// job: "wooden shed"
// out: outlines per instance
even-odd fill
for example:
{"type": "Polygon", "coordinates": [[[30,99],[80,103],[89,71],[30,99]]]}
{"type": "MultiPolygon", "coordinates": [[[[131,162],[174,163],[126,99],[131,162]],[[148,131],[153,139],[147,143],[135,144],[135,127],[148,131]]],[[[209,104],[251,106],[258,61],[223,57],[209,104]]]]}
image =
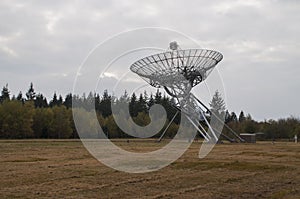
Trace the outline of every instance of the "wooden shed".
{"type": "Polygon", "coordinates": [[[240,134],[240,137],[245,140],[246,143],[256,143],[256,134],[245,133],[241,133],[243,134],[240,134]]]}

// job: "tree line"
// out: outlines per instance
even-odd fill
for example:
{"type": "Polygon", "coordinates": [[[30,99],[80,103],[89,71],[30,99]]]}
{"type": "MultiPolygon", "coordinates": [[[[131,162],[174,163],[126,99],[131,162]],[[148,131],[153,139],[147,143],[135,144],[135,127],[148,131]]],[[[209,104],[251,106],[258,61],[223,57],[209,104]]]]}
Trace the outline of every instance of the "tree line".
{"type": "MultiPolygon", "coordinates": [[[[167,115],[167,120],[171,121],[177,110],[174,106],[175,101],[159,91],[153,94],[144,93],[137,95],[134,92],[130,97],[125,90],[123,95],[118,98],[109,94],[106,89],[102,95],[90,92],[87,96],[84,93],[82,96],[74,95],[70,93],[63,97],[54,93],[52,99],[48,100],[43,94],[36,92],[32,83],[31,83],[25,95],[21,92],[16,96],[11,96],[8,86],[3,86],[0,97],[0,138],[5,139],[38,138],[62,138],[66,139],[79,137],[73,119],[72,110],[84,114],[86,122],[89,122],[89,127],[92,128],[99,122],[105,135],[110,138],[130,138],[130,136],[122,131],[115,122],[115,117],[122,117],[122,113],[112,113],[111,106],[118,106],[125,103],[129,103],[129,112],[132,119],[137,125],[145,126],[151,122],[149,115],[149,110],[152,105],[156,104],[160,104],[165,108],[167,115]],[[96,110],[97,121],[93,121],[92,116],[89,118],[85,114],[93,109],[96,110]]],[[[225,123],[237,133],[254,133],[261,132],[261,139],[292,139],[294,135],[300,133],[300,122],[299,118],[291,117],[275,120],[255,121],[250,114],[245,114],[242,110],[238,115],[234,112],[227,111],[220,94],[216,92],[210,104],[211,111],[217,106],[225,115],[225,123]]],[[[180,121],[180,114],[178,114],[167,130],[165,136],[167,138],[172,138],[176,133],[179,127],[180,121]]],[[[152,137],[159,137],[163,129],[155,135],[152,137]]],[[[222,133],[228,133],[228,129],[224,128],[222,133]]],[[[84,129],[88,134],[93,130],[84,129]]],[[[97,138],[97,134],[92,136],[97,138]]]]}

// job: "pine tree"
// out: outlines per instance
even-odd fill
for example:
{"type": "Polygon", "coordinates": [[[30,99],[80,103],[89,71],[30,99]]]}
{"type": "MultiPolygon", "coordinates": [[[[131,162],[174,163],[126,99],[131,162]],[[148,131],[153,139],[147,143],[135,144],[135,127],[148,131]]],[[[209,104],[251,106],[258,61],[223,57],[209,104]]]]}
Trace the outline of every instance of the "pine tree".
{"type": "Polygon", "coordinates": [[[157,92],[156,92],[154,100],[156,104],[161,104],[162,99],[162,95],[160,91],[157,89],[157,92]]]}
{"type": "Polygon", "coordinates": [[[10,93],[8,88],[8,84],[5,85],[7,86],[4,86],[1,92],[0,101],[1,103],[5,101],[5,100],[9,100],[10,98],[10,93]]]}
{"type": "Polygon", "coordinates": [[[225,122],[226,124],[230,122],[231,122],[231,116],[228,110],[226,110],[225,115],[225,122]]]}
{"type": "Polygon", "coordinates": [[[218,90],[217,90],[213,96],[213,97],[210,103],[209,104],[211,108],[211,111],[217,114],[219,114],[224,113],[226,106],[225,108],[225,103],[221,96],[221,95],[218,90]]]}
{"type": "Polygon", "coordinates": [[[95,99],[96,95],[91,92],[90,91],[87,97],[88,98],[85,98],[83,103],[84,107],[87,111],[90,111],[94,109],[95,107],[95,99]]]}
{"type": "Polygon", "coordinates": [[[238,121],[241,122],[245,121],[245,119],[246,119],[243,111],[241,111],[239,116],[238,121]]]}
{"type": "Polygon", "coordinates": [[[127,91],[125,90],[123,95],[120,97],[118,101],[121,103],[129,103],[129,97],[127,91]]]}
{"type": "Polygon", "coordinates": [[[23,104],[24,102],[24,100],[21,90],[17,96],[16,100],[21,101],[23,104]]]}
{"type": "Polygon", "coordinates": [[[105,118],[111,115],[112,114],[111,105],[112,97],[109,95],[107,90],[105,90],[103,94],[102,98],[99,105],[99,111],[102,115],[105,118]]]}
{"type": "Polygon", "coordinates": [[[146,91],[144,91],[144,99],[147,103],[148,99],[148,95],[146,91]]]}
{"type": "Polygon", "coordinates": [[[149,110],[151,106],[153,106],[155,103],[155,101],[151,92],[149,100],[147,102],[147,109],[149,110]]]}
{"type": "Polygon", "coordinates": [[[144,100],[143,94],[140,94],[139,99],[137,103],[137,111],[138,113],[142,112],[147,113],[147,104],[145,98],[144,100]]]}
{"type": "Polygon", "coordinates": [[[133,91],[133,93],[130,99],[129,106],[129,110],[131,117],[136,117],[138,113],[137,106],[137,98],[135,93],[133,91]]]}
{"type": "Polygon", "coordinates": [[[230,116],[230,120],[233,122],[237,122],[237,117],[235,113],[236,112],[231,112],[230,116]]]}
{"type": "Polygon", "coordinates": [[[36,97],[35,101],[34,99],[34,104],[36,108],[39,108],[48,107],[47,99],[41,94],[39,93],[36,97]]]}
{"type": "Polygon", "coordinates": [[[57,106],[58,105],[58,101],[56,91],[53,96],[53,99],[50,101],[49,106],[52,107],[57,106]]]}
{"type": "Polygon", "coordinates": [[[245,119],[248,121],[252,121],[252,116],[248,113],[245,119]]]}
{"type": "Polygon", "coordinates": [[[63,99],[61,95],[59,95],[59,98],[57,102],[57,105],[60,106],[63,104],[63,99]]]}
{"type": "Polygon", "coordinates": [[[72,108],[72,94],[70,93],[71,94],[67,94],[63,103],[64,107],[65,105],[67,109],[72,108]]]}
{"type": "Polygon", "coordinates": [[[31,83],[29,88],[26,94],[27,100],[30,100],[28,101],[33,100],[36,98],[36,94],[33,87],[33,83],[31,83]]]}
{"type": "MultiPolygon", "coordinates": [[[[161,102],[161,104],[164,108],[165,109],[167,114],[167,118],[169,121],[173,118],[177,111],[176,107],[175,109],[173,105],[174,101],[172,100],[164,94],[163,99],[162,97],[160,104],[161,102]]],[[[177,121],[177,120],[178,119],[174,120],[177,121]]],[[[160,117],[159,115],[158,117],[160,117]]]]}

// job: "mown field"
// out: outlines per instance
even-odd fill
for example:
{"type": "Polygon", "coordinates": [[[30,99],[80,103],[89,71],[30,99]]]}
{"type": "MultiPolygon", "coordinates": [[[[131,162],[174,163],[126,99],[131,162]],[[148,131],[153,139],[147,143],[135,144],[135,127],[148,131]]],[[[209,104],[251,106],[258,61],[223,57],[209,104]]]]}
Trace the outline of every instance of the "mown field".
{"type": "MultiPolygon", "coordinates": [[[[170,165],[158,171],[142,174],[130,174],[113,170],[105,166],[92,157],[83,146],[80,141],[68,140],[1,140],[0,145],[0,198],[134,198],[300,198],[300,144],[288,142],[278,142],[274,144],[270,142],[260,142],[256,144],[218,144],[205,159],[198,159],[198,152],[201,143],[197,142],[193,143],[189,150],[179,159],[170,165]]],[[[128,150],[153,150],[165,144],[165,141],[159,144],[152,141],[144,142],[131,141],[128,143],[124,141],[116,141],[117,144],[128,150]]]]}

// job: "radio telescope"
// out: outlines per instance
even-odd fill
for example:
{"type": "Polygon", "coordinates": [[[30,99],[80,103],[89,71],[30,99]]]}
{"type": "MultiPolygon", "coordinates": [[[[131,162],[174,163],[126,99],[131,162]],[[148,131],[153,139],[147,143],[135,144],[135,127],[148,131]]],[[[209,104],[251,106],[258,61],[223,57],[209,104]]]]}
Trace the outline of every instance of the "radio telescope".
{"type": "MultiPolygon", "coordinates": [[[[206,113],[213,115],[209,108],[191,93],[191,89],[205,80],[219,62],[223,59],[223,55],[219,52],[205,49],[186,49],[184,50],[180,49],[176,41],[170,43],[169,50],[163,53],[150,55],[135,62],[131,65],[130,70],[138,75],[152,86],[158,88],[164,88],[167,93],[176,101],[175,107],[178,111],[169,124],[170,125],[178,113],[181,112],[192,124],[203,137],[207,141],[217,142],[220,132],[217,132],[210,124],[207,118],[206,113]],[[204,121],[204,122],[208,128],[203,127],[200,121],[204,121]]],[[[232,142],[235,141],[243,141],[235,132],[230,129],[234,138],[222,134],[226,139],[232,142]]],[[[169,126],[165,130],[158,141],[160,141],[169,126]]],[[[216,118],[222,122],[220,118],[215,115],[216,118]]],[[[226,125],[227,128],[230,128],[226,125]]]]}

